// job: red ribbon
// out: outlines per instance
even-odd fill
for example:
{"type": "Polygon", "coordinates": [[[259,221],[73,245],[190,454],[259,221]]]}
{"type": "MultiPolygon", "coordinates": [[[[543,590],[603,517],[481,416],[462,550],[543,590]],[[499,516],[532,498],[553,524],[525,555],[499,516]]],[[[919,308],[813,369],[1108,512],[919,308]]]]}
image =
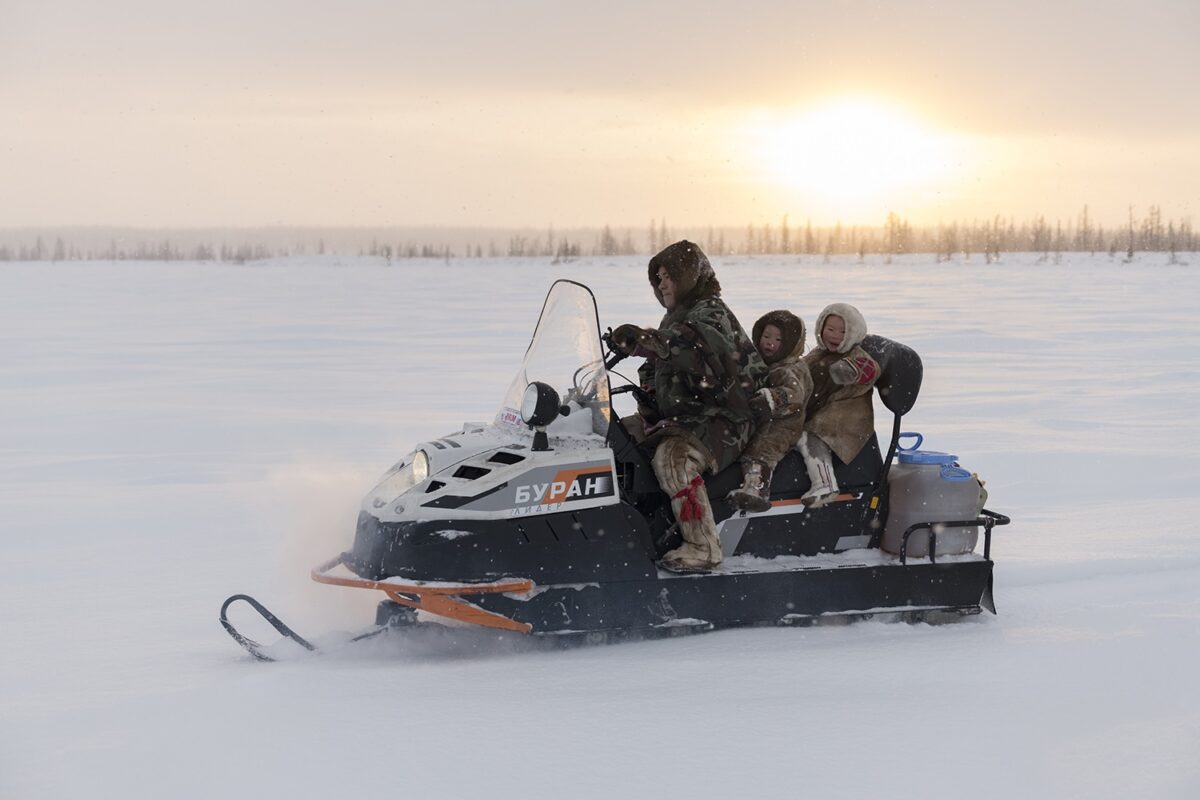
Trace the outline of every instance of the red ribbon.
{"type": "Polygon", "coordinates": [[[697,475],[685,488],[673,495],[673,499],[682,498],[683,502],[679,516],[679,521],[684,522],[703,519],[704,507],[697,498],[696,493],[697,488],[702,487],[703,483],[701,476],[697,475]]]}

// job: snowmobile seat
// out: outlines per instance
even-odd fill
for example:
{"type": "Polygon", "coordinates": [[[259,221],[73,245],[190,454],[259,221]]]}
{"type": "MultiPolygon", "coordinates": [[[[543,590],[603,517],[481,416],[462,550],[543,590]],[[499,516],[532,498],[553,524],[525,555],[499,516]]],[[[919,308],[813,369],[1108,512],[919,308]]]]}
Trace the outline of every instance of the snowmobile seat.
{"type": "Polygon", "coordinates": [[[923,376],[923,366],[919,354],[905,345],[878,335],[868,334],[861,345],[879,363],[881,374],[876,383],[876,388],[883,404],[898,417],[908,413],[916,402],[923,376]]]}
{"type": "Polygon", "coordinates": [[[883,403],[894,414],[892,435],[879,479],[876,483],[875,495],[881,495],[886,485],[888,472],[893,461],[898,444],[902,416],[910,411],[917,399],[923,376],[923,365],[919,355],[912,349],[898,342],[876,335],[867,335],[861,345],[880,364],[880,376],[876,383],[876,388],[883,403]]]}

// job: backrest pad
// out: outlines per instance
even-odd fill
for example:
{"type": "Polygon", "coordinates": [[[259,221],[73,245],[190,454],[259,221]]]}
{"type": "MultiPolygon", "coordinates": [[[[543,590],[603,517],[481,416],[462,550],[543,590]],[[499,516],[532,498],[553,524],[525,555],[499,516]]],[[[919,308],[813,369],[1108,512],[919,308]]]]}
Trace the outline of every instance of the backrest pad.
{"type": "Polygon", "coordinates": [[[875,386],[885,406],[895,414],[902,415],[911,410],[918,396],[923,376],[923,366],[920,356],[911,348],[893,340],[874,334],[868,334],[862,343],[863,348],[879,363],[882,372],[875,386]]]}

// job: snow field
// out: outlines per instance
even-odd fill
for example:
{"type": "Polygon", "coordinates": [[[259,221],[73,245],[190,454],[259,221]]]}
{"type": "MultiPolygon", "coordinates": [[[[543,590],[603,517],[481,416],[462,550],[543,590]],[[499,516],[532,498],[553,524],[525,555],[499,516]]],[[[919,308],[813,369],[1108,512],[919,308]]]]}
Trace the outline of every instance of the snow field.
{"type": "MultiPolygon", "coordinates": [[[[331,641],[372,621],[373,597],[309,582],[309,567],[348,546],[358,502],[377,476],[418,442],[491,416],[518,365],[550,282],[564,276],[593,287],[604,326],[658,321],[642,258],[592,258],[555,266],[539,259],[385,263],[370,259],[298,259],[241,266],[188,263],[40,263],[0,265],[0,420],[0,546],[9,575],[0,584],[0,797],[317,797],[348,792],[539,797],[727,797],[754,790],[766,796],[1191,798],[1200,794],[1200,694],[1193,668],[1200,651],[1200,431],[1193,398],[1200,385],[1200,272],[1142,256],[1131,265],[1069,253],[1058,266],[1016,255],[999,264],[868,259],[728,258],[715,262],[727,301],[747,327],[770,308],[789,307],[810,323],[829,301],[852,302],[874,331],[912,345],[926,362],[923,393],[903,427],[924,433],[926,448],[955,452],[987,481],[992,506],[1015,520],[993,536],[998,614],[939,627],[873,623],[803,629],[755,629],[566,651],[484,632],[375,641],[330,657],[257,665],[228,639],[215,620],[220,602],[234,591],[255,594],[301,632],[331,641]]],[[[877,403],[878,429],[891,429],[877,403]]]]}

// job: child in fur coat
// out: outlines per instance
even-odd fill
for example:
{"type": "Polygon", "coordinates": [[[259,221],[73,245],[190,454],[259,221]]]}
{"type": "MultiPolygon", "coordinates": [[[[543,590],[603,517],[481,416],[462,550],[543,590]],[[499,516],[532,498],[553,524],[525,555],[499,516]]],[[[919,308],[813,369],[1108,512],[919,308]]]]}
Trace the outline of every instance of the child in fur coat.
{"type": "Polygon", "coordinates": [[[816,321],[817,341],[815,348],[803,358],[813,379],[813,391],[807,406],[807,415],[800,447],[812,485],[802,497],[803,503],[813,506],[823,505],[835,499],[839,490],[833,470],[832,455],[836,454],[843,463],[850,464],[874,432],[872,389],[880,373],[879,364],[860,346],[867,333],[865,318],[855,307],[842,303],[834,303],[825,308],[816,321]]]}
{"type": "Polygon", "coordinates": [[[768,312],[753,326],[753,340],[769,370],[765,386],[752,396],[750,404],[756,418],[756,431],[740,459],[743,470],[743,484],[728,494],[726,499],[736,507],[751,511],[764,511],[770,509],[769,490],[773,469],[782,457],[796,445],[804,431],[805,411],[813,386],[809,369],[802,359],[806,333],[803,321],[785,309],[768,312]]]}

